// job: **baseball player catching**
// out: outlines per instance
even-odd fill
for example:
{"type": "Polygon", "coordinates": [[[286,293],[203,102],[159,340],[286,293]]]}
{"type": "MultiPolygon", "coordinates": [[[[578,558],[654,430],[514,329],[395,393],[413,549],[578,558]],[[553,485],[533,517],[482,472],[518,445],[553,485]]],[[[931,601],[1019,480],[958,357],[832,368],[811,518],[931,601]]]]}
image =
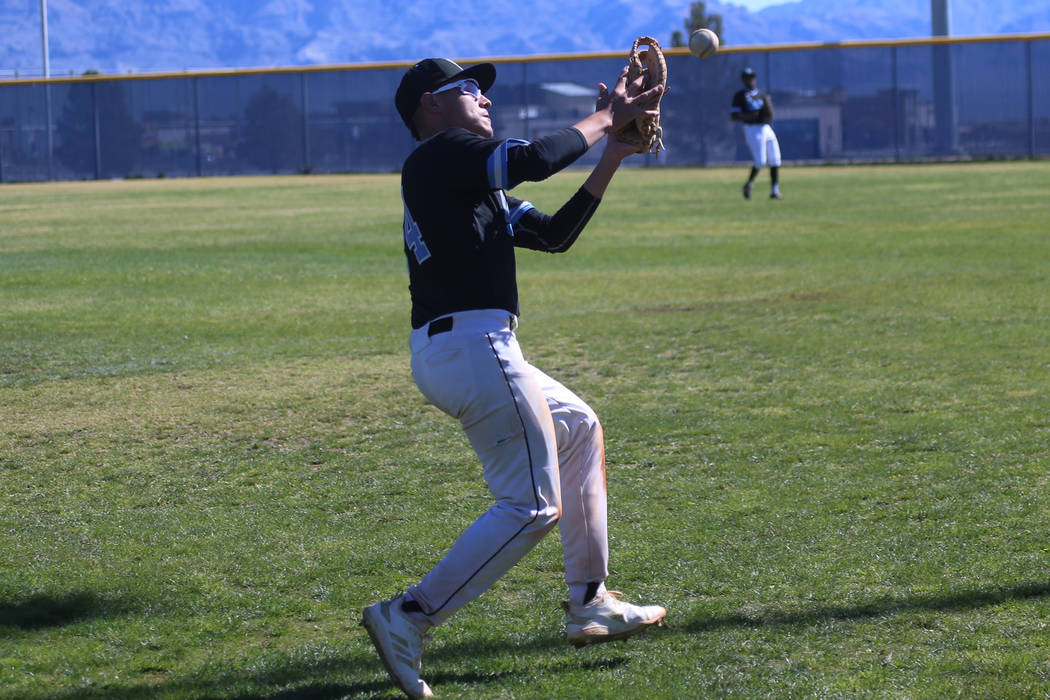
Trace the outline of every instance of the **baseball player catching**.
{"type": "Polygon", "coordinates": [[[773,117],[772,102],[770,96],[757,90],[757,78],[754,70],[747,66],[742,73],[742,80],[745,87],[734,94],[730,111],[730,119],[742,122],[747,143],[752,154],[753,164],[747,181],[743,187],[743,195],[745,199],[750,199],[755,180],[760,170],[768,164],[770,168],[771,186],[770,199],[783,199],[779,189],[779,170],[781,163],[779,144],[771,125],[773,117]]]}
{"type": "Polygon", "coordinates": [[[641,79],[628,85],[626,68],[611,91],[600,83],[596,111],[573,126],[532,141],[494,139],[486,92],[495,81],[496,68],[487,62],[464,69],[448,59],[430,58],[417,63],[405,73],[395,96],[396,107],[419,144],[403,164],[404,248],[408,263],[412,329],[409,339],[413,379],[427,400],[459,421],[480,461],[494,504],[461,535],[435,567],[405,593],[364,608],[362,621],[393,681],[410,697],[433,696],[420,674],[423,647],[433,629],[488,589],[557,525],[560,529],[569,602],[564,603],[568,642],[578,646],[626,638],[662,621],[667,612],[661,606],[634,606],[603,585],[608,574],[607,503],[603,432],[595,413],[581,398],[526,360],[515,336],[519,313],[514,247],[557,253],[565,251],[578,239],[622,161],[636,148],[608,138],[600,158],[580,189],[552,216],[506,193],[522,182],[543,180],[574,162],[605,135],[636,117],[655,116],[660,87],[643,91],[641,79]]]}

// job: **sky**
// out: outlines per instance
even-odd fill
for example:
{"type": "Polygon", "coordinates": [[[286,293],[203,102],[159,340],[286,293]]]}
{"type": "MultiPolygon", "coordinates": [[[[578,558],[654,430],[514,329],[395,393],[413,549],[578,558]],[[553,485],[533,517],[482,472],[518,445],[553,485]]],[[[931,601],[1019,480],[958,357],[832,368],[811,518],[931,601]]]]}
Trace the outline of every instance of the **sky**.
{"type": "Polygon", "coordinates": [[[743,6],[753,12],[772,5],[783,4],[792,0],[728,0],[728,4],[743,6]]]}

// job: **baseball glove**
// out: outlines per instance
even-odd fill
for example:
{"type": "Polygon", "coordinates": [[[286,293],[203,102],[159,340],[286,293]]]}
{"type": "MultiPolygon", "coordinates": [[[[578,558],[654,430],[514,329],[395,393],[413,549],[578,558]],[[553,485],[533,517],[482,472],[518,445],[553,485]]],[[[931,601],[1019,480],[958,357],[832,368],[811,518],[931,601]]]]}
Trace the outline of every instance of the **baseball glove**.
{"type": "MultiPolygon", "coordinates": [[[[658,95],[654,106],[658,110],[667,85],[667,64],[661,48],[657,40],[648,36],[641,36],[635,40],[628,57],[628,84],[634,81],[641,75],[645,75],[643,90],[648,90],[658,85],[664,86],[664,91],[658,95]],[[647,50],[639,51],[639,45],[649,46],[647,50]]],[[[662,141],[662,132],[659,116],[654,117],[637,117],[615,133],[616,138],[625,143],[635,146],[638,153],[655,153],[664,148],[662,141]]]]}

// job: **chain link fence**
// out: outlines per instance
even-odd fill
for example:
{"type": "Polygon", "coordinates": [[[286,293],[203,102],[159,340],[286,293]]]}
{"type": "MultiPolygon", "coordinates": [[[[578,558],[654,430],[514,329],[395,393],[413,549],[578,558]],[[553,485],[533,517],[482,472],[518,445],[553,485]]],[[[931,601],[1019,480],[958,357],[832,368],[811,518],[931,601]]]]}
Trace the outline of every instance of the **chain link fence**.
{"type": "MultiPolygon", "coordinates": [[[[748,162],[750,158],[737,125],[728,119],[728,107],[745,65],[757,70],[760,89],[772,94],[777,133],[785,160],[797,162],[857,162],[984,158],[1036,158],[1050,156],[1050,34],[1000,37],[732,48],[700,62],[680,48],[668,51],[671,92],[663,100],[664,153],[628,160],[628,164],[691,166],[748,162]]],[[[0,182],[145,177],[213,176],[243,174],[373,172],[397,171],[414,144],[393,106],[393,94],[408,63],[136,76],[94,76],[0,81],[0,182]]],[[[570,124],[591,112],[598,81],[612,82],[626,62],[625,55],[588,54],[497,59],[498,79],[489,94],[496,136],[530,139],[570,124]]]]}

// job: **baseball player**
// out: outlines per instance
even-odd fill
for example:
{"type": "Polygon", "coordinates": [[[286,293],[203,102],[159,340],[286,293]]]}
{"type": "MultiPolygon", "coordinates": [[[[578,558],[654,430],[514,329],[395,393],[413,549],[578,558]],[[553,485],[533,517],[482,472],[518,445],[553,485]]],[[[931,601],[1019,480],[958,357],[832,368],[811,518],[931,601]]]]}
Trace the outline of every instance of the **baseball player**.
{"type": "Polygon", "coordinates": [[[431,697],[430,687],[420,677],[422,650],[431,630],[488,589],[556,526],[560,528],[569,601],[565,604],[568,641],[577,646],[626,638],[664,620],[664,607],[631,605],[603,585],[609,570],[603,430],[593,410],[579,396],[525,360],[515,334],[519,313],[514,247],[557,253],[569,249],[592,216],[619,165],[634,149],[611,137],[582,187],[552,216],[506,193],[524,181],[540,181],[574,162],[606,134],[640,116],[655,116],[659,87],[642,92],[641,79],[628,85],[626,67],[611,91],[600,82],[596,111],[572,126],[532,141],[494,138],[486,94],[497,74],[491,62],[463,68],[448,59],[430,58],[416,64],[405,73],[395,96],[396,107],[419,144],[406,160],[402,169],[403,233],[411,300],[411,371],[418,388],[430,402],[459,421],[482,464],[483,474],[495,503],[462,534],[435,567],[405,593],[364,608],[362,621],[393,681],[410,697],[431,697]]]}
{"type": "Polygon", "coordinates": [[[760,170],[768,164],[770,168],[771,186],[770,199],[783,199],[779,189],[779,168],[781,164],[781,157],[778,140],[771,126],[773,115],[772,104],[770,96],[757,90],[757,78],[753,69],[747,66],[742,73],[742,78],[745,88],[736,92],[733,98],[730,111],[730,119],[743,123],[744,133],[753,158],[753,164],[747,181],[743,187],[743,195],[745,199],[750,199],[755,180],[760,170]]]}

